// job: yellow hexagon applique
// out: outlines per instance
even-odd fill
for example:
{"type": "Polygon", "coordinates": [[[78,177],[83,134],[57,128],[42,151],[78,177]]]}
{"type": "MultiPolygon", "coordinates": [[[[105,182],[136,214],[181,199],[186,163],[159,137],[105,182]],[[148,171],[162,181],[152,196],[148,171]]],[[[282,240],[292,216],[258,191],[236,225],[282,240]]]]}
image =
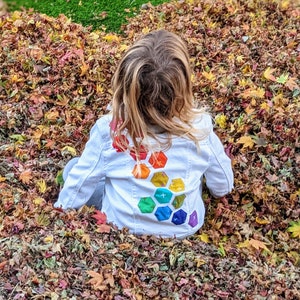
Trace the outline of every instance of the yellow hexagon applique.
{"type": "Polygon", "coordinates": [[[169,188],[171,190],[174,192],[179,192],[184,191],[185,187],[185,185],[182,179],[181,178],[177,178],[172,180],[170,185],[169,188]]]}
{"type": "Polygon", "coordinates": [[[154,173],[154,174],[151,179],[152,184],[157,187],[165,187],[167,184],[169,179],[166,173],[164,172],[158,172],[154,173]]]}

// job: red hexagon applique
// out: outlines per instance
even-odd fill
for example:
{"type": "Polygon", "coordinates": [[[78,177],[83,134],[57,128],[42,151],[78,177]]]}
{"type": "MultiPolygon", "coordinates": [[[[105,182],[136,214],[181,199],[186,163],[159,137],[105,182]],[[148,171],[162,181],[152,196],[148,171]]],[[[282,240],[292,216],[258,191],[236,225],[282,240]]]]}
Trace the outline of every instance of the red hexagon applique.
{"type": "Polygon", "coordinates": [[[131,157],[135,160],[137,161],[139,157],[139,160],[145,160],[147,156],[148,152],[147,148],[141,144],[139,153],[136,153],[135,149],[132,149],[130,152],[131,157]]]}
{"type": "Polygon", "coordinates": [[[125,135],[121,135],[120,137],[116,136],[114,137],[112,145],[114,149],[115,148],[117,152],[122,152],[126,151],[129,145],[129,142],[125,135]]]}

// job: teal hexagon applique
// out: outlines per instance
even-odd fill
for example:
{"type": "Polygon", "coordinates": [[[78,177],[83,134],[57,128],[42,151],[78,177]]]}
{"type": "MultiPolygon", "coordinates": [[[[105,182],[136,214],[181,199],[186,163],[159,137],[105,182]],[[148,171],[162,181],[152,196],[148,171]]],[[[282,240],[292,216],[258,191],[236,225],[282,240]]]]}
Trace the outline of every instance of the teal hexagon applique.
{"type": "Polygon", "coordinates": [[[171,201],[173,194],[171,191],[165,188],[158,188],[155,192],[154,196],[156,200],[160,203],[169,203],[171,201]]]}

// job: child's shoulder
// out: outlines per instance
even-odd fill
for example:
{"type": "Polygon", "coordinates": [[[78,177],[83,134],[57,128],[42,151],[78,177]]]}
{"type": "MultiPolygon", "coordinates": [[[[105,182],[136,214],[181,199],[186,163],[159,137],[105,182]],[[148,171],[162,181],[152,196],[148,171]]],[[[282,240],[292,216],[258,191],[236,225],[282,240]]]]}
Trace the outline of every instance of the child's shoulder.
{"type": "Polygon", "coordinates": [[[111,114],[107,114],[102,116],[97,120],[95,125],[101,134],[101,135],[105,135],[110,134],[110,125],[112,118],[111,114]]]}
{"type": "Polygon", "coordinates": [[[192,123],[194,127],[194,128],[202,130],[206,130],[211,131],[213,128],[212,118],[210,114],[205,112],[197,112],[196,110],[195,117],[192,123]]]}
{"type": "Polygon", "coordinates": [[[108,125],[108,129],[110,124],[110,123],[112,119],[112,115],[110,113],[108,114],[102,115],[96,122],[97,126],[100,126],[102,129],[102,126],[108,125]]]}
{"type": "Polygon", "coordinates": [[[192,125],[195,131],[194,133],[196,138],[201,142],[199,143],[206,143],[208,138],[213,130],[213,125],[211,115],[208,113],[199,111],[195,111],[195,116],[192,122],[192,125]]]}

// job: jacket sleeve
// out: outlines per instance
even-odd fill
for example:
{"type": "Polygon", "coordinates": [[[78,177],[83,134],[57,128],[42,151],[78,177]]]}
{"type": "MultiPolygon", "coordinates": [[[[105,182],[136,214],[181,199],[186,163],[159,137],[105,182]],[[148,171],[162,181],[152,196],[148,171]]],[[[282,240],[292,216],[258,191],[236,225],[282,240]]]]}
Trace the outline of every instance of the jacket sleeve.
{"type": "Polygon", "coordinates": [[[67,177],[63,187],[56,202],[55,201],[54,207],[65,209],[70,208],[80,208],[88,201],[95,190],[98,182],[105,177],[104,162],[103,155],[102,155],[104,143],[102,139],[100,130],[101,126],[96,123],[92,128],[90,133],[90,137],[80,158],[70,171],[67,177]]]}
{"type": "Polygon", "coordinates": [[[225,154],[224,148],[220,140],[217,135],[213,131],[209,136],[209,146],[211,154],[210,157],[209,166],[204,175],[206,179],[206,184],[211,194],[215,197],[221,197],[229,193],[233,188],[233,183],[234,181],[230,158],[225,154]]]}

